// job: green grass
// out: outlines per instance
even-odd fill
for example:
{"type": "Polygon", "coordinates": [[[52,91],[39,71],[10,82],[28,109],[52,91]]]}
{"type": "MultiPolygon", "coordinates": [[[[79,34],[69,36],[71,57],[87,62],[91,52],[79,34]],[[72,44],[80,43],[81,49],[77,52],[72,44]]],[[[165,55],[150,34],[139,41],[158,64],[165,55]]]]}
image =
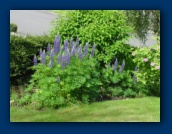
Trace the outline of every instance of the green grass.
{"type": "Polygon", "coordinates": [[[30,110],[25,108],[21,108],[15,107],[10,108],[10,121],[13,122],[160,122],[160,98],[156,97],[144,97],[146,98],[126,99],[124,100],[108,101],[93,103],[88,105],[84,105],[68,107],[56,110],[52,110],[48,109],[42,111],[34,110],[30,110]]]}

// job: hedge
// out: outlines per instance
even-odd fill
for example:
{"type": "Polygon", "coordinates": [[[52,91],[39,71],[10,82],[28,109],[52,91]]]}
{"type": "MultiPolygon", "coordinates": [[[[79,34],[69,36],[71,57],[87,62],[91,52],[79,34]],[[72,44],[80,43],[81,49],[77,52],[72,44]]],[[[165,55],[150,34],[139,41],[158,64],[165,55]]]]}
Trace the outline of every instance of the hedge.
{"type": "Polygon", "coordinates": [[[41,49],[39,48],[45,49],[48,44],[49,43],[53,43],[50,37],[46,35],[42,36],[28,36],[24,37],[11,35],[10,38],[10,84],[13,85],[21,85],[27,82],[33,72],[30,67],[33,65],[33,58],[35,54],[36,53],[41,49]]]}

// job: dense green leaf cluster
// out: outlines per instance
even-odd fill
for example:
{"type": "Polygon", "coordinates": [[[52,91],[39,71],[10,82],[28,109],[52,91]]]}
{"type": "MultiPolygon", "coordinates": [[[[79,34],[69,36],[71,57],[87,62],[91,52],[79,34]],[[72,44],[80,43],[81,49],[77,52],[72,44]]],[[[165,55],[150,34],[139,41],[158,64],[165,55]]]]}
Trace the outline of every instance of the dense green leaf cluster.
{"type": "Polygon", "coordinates": [[[136,63],[139,69],[137,74],[138,80],[138,81],[143,83],[146,87],[147,91],[148,89],[148,94],[151,95],[160,96],[160,40],[157,41],[159,42],[152,47],[151,48],[147,47],[141,47],[137,49],[132,53],[134,62],[136,63]]]}
{"type": "Polygon", "coordinates": [[[128,24],[134,28],[134,32],[136,36],[137,37],[144,43],[145,43],[147,39],[147,34],[151,31],[155,33],[153,34],[160,36],[160,10],[125,10],[124,12],[126,15],[127,20],[126,18],[128,24]]]}
{"type": "Polygon", "coordinates": [[[56,19],[53,24],[54,26],[51,32],[51,34],[54,38],[59,32],[63,41],[66,38],[70,39],[71,37],[75,40],[77,36],[79,36],[81,45],[82,44],[83,46],[87,41],[91,44],[92,44],[96,43],[97,47],[96,59],[98,59],[102,65],[103,68],[105,64],[114,60],[114,57],[119,57],[119,61],[120,61],[124,60],[120,56],[127,58],[126,55],[128,55],[131,51],[132,50],[128,49],[128,45],[125,43],[129,36],[131,29],[126,23],[126,17],[123,13],[123,11],[115,10],[72,10],[74,11],[69,11],[65,12],[65,15],[62,15],[56,19]]]}
{"type": "MultiPolygon", "coordinates": [[[[63,69],[63,61],[57,61],[57,60],[61,54],[64,55],[70,51],[71,46],[69,44],[66,50],[61,49],[61,51],[54,53],[53,60],[51,54],[52,56],[53,48],[50,53],[46,51],[46,60],[45,65],[41,62],[32,67],[36,72],[32,75],[32,79],[30,80],[30,84],[26,90],[25,94],[23,96],[20,100],[21,105],[35,103],[37,109],[45,107],[57,108],[69,105],[72,105],[80,103],[89,103],[102,100],[111,99],[114,97],[135,97],[143,93],[142,85],[134,83],[132,76],[134,72],[127,70],[125,71],[125,64],[124,60],[121,66],[115,64],[116,68],[114,71],[114,66],[106,65],[106,68],[101,68],[99,62],[93,57],[89,54],[81,59],[79,57],[79,52],[80,46],[77,50],[75,47],[76,54],[74,56],[70,55],[70,62],[63,69]],[[49,66],[51,62],[54,62],[53,66],[49,66]]],[[[38,60],[42,61],[40,57],[38,55],[38,60]]]]}
{"type": "Polygon", "coordinates": [[[10,37],[10,80],[11,84],[20,85],[24,84],[33,72],[30,68],[33,64],[33,57],[35,53],[37,53],[40,48],[44,48],[46,47],[48,43],[52,43],[50,37],[46,36],[25,36],[27,37],[12,35],[10,37]]]}
{"type": "MultiPolygon", "coordinates": [[[[36,70],[30,81],[30,84],[26,91],[26,95],[24,95],[21,99],[21,104],[27,104],[32,102],[36,102],[37,106],[37,108],[47,107],[56,108],[63,106],[75,104],[80,103],[89,103],[94,101],[98,98],[99,94],[99,86],[101,85],[101,81],[99,80],[100,74],[96,69],[97,64],[98,64],[94,58],[84,57],[81,61],[77,56],[71,57],[70,61],[70,65],[67,65],[64,70],[61,65],[62,64],[54,64],[54,66],[50,68],[49,65],[49,61],[50,59],[48,55],[46,58],[46,66],[40,63],[36,66],[32,67],[36,70]],[[28,95],[30,95],[30,99],[28,101],[28,95]],[[57,79],[60,78],[60,80],[57,79]]],[[[57,59],[58,55],[56,55],[53,59],[57,59]]]]}
{"type": "Polygon", "coordinates": [[[103,86],[102,84],[101,90],[101,94],[104,99],[110,99],[114,97],[134,97],[138,96],[143,95],[145,94],[144,87],[144,85],[140,83],[134,83],[133,74],[134,76],[134,71],[125,70],[125,69],[121,72],[123,73],[119,73],[120,67],[119,65],[117,69],[117,70],[114,71],[113,68],[113,66],[109,66],[109,65],[105,67],[107,68],[102,69],[102,75],[101,79],[103,86]]]}

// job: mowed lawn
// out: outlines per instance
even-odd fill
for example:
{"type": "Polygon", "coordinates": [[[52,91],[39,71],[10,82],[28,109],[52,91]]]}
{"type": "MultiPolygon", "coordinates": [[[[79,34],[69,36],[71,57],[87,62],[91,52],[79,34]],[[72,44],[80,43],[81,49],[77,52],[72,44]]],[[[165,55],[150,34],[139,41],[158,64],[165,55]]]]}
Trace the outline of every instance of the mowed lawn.
{"type": "Polygon", "coordinates": [[[10,108],[10,121],[13,122],[160,122],[160,98],[158,97],[146,97],[142,98],[127,99],[121,100],[115,100],[100,102],[90,104],[86,105],[87,104],[75,106],[63,108],[57,110],[45,109],[41,111],[37,110],[31,110],[24,108],[14,107],[10,108]]]}

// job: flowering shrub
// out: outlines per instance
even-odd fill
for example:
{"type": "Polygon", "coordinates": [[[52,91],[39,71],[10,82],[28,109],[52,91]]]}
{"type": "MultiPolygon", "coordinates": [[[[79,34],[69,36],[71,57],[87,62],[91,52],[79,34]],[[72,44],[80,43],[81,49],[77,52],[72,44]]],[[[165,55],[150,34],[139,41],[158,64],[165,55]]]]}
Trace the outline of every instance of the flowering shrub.
{"type": "Polygon", "coordinates": [[[106,99],[114,97],[135,97],[143,94],[144,93],[143,88],[144,90],[143,85],[138,82],[137,81],[136,77],[134,74],[135,70],[136,72],[136,67],[134,71],[127,70],[123,69],[125,68],[125,60],[123,60],[122,65],[121,64],[119,67],[118,62],[117,58],[112,66],[108,65],[106,65],[106,68],[102,69],[102,75],[101,80],[103,84],[101,87],[101,93],[102,97],[106,99]]]}
{"type": "MultiPolygon", "coordinates": [[[[63,45],[60,45],[60,36],[57,36],[54,41],[54,46],[47,45],[47,51],[43,50],[40,50],[39,56],[34,56],[33,60],[35,72],[32,76],[32,80],[31,78],[30,83],[26,91],[26,95],[30,94],[30,100],[26,102],[22,101],[24,105],[25,104],[33,102],[36,102],[38,108],[45,107],[57,108],[63,106],[79,103],[87,103],[92,102],[96,100],[99,94],[99,87],[101,83],[99,79],[100,73],[96,69],[97,63],[94,58],[94,54],[96,46],[95,43],[91,49],[91,54],[89,54],[89,45],[87,42],[83,49],[77,42],[70,41],[70,43],[66,40],[63,45]]],[[[24,100],[24,95],[23,98],[24,100]]]]}
{"type": "Polygon", "coordinates": [[[101,65],[101,67],[105,67],[105,64],[113,61],[116,56],[121,63],[123,59],[127,59],[128,64],[127,68],[130,67],[129,63],[131,63],[131,68],[133,68],[132,65],[133,65],[130,53],[131,52],[130,48],[132,47],[125,43],[128,38],[131,36],[127,33],[131,33],[131,27],[128,26],[126,22],[126,17],[123,11],[113,10],[70,10],[72,11],[67,11],[64,16],[58,17],[54,23],[53,22],[54,26],[51,32],[51,34],[54,38],[59,32],[61,34],[61,38],[64,39],[72,37],[75,39],[78,35],[81,38],[80,42],[82,45],[89,41],[90,45],[97,44],[97,52],[95,56],[95,57],[99,62],[101,65]]]}
{"type": "MultiPolygon", "coordinates": [[[[52,47],[49,43],[45,50],[40,49],[38,53],[33,56],[33,68],[35,72],[32,76],[30,83],[25,93],[20,100],[22,105],[27,104],[34,104],[38,109],[45,107],[57,108],[65,106],[70,105],[81,103],[88,103],[96,101],[100,99],[109,99],[113,97],[134,97],[139,95],[143,93],[144,86],[137,77],[138,68],[136,66],[133,71],[125,69],[128,63],[125,59],[121,62],[116,58],[112,66],[110,63],[104,68],[101,68],[98,61],[94,57],[96,50],[96,43],[91,46],[87,42],[84,47],[79,43],[79,39],[77,38],[75,43],[72,39],[71,41],[65,40],[63,45],[60,43],[62,42],[60,36],[57,36],[54,40],[54,44],[52,47]]],[[[142,59],[142,62],[146,63],[150,60],[146,59],[142,59]]],[[[155,63],[151,63],[152,66],[156,65],[155,63]]]]}
{"type": "Polygon", "coordinates": [[[136,63],[138,68],[137,79],[138,81],[143,83],[146,87],[148,90],[148,94],[153,95],[159,96],[160,94],[160,44],[158,43],[159,44],[155,44],[152,48],[146,47],[141,47],[135,50],[132,54],[134,59],[133,59],[135,63],[136,63]]]}

